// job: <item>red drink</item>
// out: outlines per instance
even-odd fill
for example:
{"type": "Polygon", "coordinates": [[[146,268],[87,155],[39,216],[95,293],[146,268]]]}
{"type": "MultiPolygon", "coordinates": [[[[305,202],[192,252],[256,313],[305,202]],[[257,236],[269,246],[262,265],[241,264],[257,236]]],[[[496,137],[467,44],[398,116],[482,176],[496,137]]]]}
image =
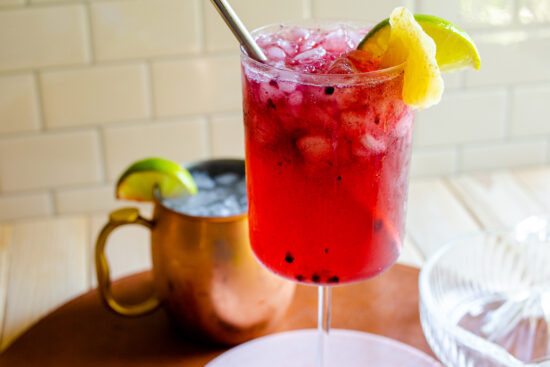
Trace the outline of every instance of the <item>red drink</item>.
{"type": "Polygon", "coordinates": [[[393,264],[400,253],[403,237],[413,119],[413,113],[402,101],[401,94],[403,75],[401,67],[371,72],[362,72],[376,69],[376,65],[364,60],[339,57],[354,48],[365,32],[338,25],[329,31],[308,31],[296,28],[283,29],[275,34],[258,38],[258,42],[270,59],[271,65],[260,64],[243,55],[244,117],[246,136],[246,158],[249,204],[250,238],[253,251],[263,264],[277,274],[299,282],[332,285],[359,281],[375,276],[393,264]]]}

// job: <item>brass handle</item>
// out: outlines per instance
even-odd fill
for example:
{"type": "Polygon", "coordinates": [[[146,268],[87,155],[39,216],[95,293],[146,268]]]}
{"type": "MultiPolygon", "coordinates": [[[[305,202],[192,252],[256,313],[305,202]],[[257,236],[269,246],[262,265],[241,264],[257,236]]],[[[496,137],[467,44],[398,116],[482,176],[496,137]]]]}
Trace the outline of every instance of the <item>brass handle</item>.
{"type": "Polygon", "coordinates": [[[102,229],[96,242],[95,253],[95,260],[99,294],[107,307],[116,313],[125,316],[139,316],[153,311],[160,306],[160,300],[154,295],[147,300],[139,304],[133,305],[123,305],[114,299],[111,290],[111,285],[109,265],[105,253],[106,240],[112,231],[121,226],[129,224],[137,224],[145,226],[149,229],[153,229],[153,222],[141,217],[137,208],[123,208],[110,213],[109,220],[102,229]]]}

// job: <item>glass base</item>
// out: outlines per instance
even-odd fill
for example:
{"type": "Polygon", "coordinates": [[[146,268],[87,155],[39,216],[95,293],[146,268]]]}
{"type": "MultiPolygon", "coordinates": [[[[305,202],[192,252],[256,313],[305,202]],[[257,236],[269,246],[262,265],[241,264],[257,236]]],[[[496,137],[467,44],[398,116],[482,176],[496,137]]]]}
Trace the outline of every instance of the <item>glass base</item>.
{"type": "MultiPolygon", "coordinates": [[[[338,329],[331,329],[327,342],[328,353],[326,366],[331,367],[343,366],[350,367],[378,366],[423,367],[443,367],[437,361],[420,351],[412,347],[385,337],[358,331],[338,329]]],[[[218,357],[206,365],[206,367],[278,367],[282,366],[295,367],[315,367],[317,362],[318,333],[317,329],[306,329],[273,334],[250,341],[233,348],[218,357]]]]}

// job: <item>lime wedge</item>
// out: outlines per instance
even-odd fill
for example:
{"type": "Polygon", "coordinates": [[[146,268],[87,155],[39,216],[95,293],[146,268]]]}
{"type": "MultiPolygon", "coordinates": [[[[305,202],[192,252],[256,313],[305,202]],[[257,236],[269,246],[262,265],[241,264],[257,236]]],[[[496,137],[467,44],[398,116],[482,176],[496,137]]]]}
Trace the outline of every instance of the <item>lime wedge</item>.
{"type": "MultiPolygon", "coordinates": [[[[425,33],[433,39],[436,45],[436,58],[438,66],[442,72],[450,72],[466,68],[472,68],[479,70],[481,63],[478,51],[473,41],[465,31],[447,20],[431,15],[415,14],[414,18],[421,27],[425,33]]],[[[360,43],[358,49],[368,51],[376,57],[381,58],[387,49],[390,37],[391,30],[390,19],[388,18],[379,23],[373,28],[368,33],[360,43]]]]}
{"type": "Polygon", "coordinates": [[[192,195],[197,193],[197,187],[190,173],[178,164],[172,161],[160,158],[148,158],[136,162],[129,166],[123,173],[118,180],[116,188],[116,197],[122,199],[138,201],[152,201],[154,198],[154,190],[157,186],[162,197],[174,197],[188,195],[192,195]]]}
{"type": "Polygon", "coordinates": [[[442,71],[454,71],[470,67],[478,70],[480,66],[480,60],[478,52],[473,42],[465,32],[451,23],[441,18],[429,15],[414,15],[404,7],[395,8],[389,19],[384,20],[375,26],[358,45],[358,49],[368,52],[376,59],[381,60],[381,66],[388,67],[407,62],[404,67],[403,101],[409,105],[421,109],[426,108],[438,103],[443,91],[443,82],[440,75],[442,71]]]}

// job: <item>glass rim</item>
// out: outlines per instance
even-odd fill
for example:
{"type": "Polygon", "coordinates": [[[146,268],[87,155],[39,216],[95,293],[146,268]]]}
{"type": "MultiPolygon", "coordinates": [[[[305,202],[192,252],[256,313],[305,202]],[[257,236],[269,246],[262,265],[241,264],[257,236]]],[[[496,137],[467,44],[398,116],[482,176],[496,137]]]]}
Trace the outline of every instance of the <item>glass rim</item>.
{"type": "MultiPolygon", "coordinates": [[[[302,83],[312,84],[316,85],[321,84],[341,84],[345,85],[354,84],[366,84],[377,83],[390,80],[403,74],[406,62],[393,66],[371,71],[348,74],[325,74],[327,73],[316,74],[284,68],[278,67],[261,62],[249,56],[241,45],[240,50],[241,61],[245,61],[250,64],[255,68],[267,72],[275,72],[279,73],[279,78],[283,75],[287,75],[290,81],[298,80],[302,83]]],[[[250,32],[254,38],[269,29],[280,29],[286,26],[302,26],[306,27],[325,26],[327,27],[341,25],[359,27],[368,27],[373,25],[371,23],[354,20],[307,19],[293,20],[268,24],[257,28],[250,32]]]]}

